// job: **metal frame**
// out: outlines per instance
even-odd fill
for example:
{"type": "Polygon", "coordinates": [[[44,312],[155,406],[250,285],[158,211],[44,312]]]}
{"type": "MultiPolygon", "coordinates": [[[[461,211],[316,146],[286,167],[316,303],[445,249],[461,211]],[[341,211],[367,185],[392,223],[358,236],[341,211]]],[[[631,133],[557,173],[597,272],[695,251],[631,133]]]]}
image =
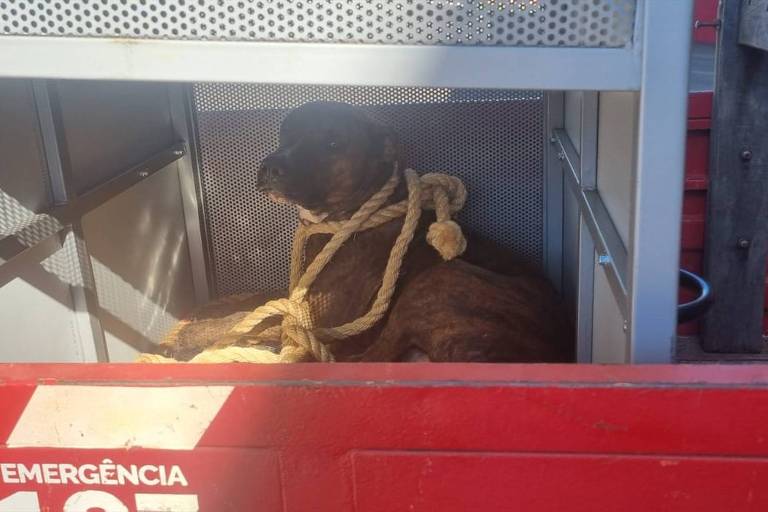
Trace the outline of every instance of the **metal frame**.
{"type": "MultiPolygon", "coordinates": [[[[627,278],[627,251],[605,205],[593,184],[595,181],[593,172],[584,173],[591,181],[592,189],[583,184],[580,177],[583,168],[580,157],[570,139],[564,130],[555,130],[554,136],[560,151],[560,157],[564,164],[565,180],[578,200],[582,219],[590,234],[598,255],[598,263],[605,268],[612,289],[620,309],[626,318],[628,289],[627,278]]],[[[596,146],[592,152],[596,154],[596,146]]]]}
{"type": "Polygon", "coordinates": [[[676,328],[676,317],[680,224],[669,220],[681,217],[688,80],[688,58],[690,50],[690,30],[680,30],[676,20],[691,19],[692,0],[663,4],[650,0],[639,5],[636,35],[644,40],[643,62],[636,161],[633,178],[634,187],[632,200],[629,248],[625,246],[597,189],[596,171],[598,95],[590,92],[582,96],[581,138],[578,150],[563,128],[555,129],[551,135],[558,147],[565,174],[565,180],[577,198],[580,210],[578,311],[577,332],[577,351],[580,362],[591,359],[592,320],[594,265],[591,255],[597,254],[598,262],[605,270],[612,292],[622,315],[629,344],[629,361],[635,363],[668,362],[672,360],[676,328]]]}
{"type": "Polygon", "coordinates": [[[576,198],[579,208],[578,233],[578,261],[569,263],[577,265],[578,281],[576,300],[578,314],[576,320],[577,362],[592,362],[593,309],[594,305],[594,268],[596,251],[600,265],[605,268],[612,291],[622,315],[626,318],[626,269],[627,253],[619,234],[597,190],[596,184],[598,109],[598,92],[585,91],[580,94],[579,124],[580,139],[574,143],[564,128],[553,129],[551,142],[556,148],[557,157],[560,162],[564,180],[576,198]]]}
{"type": "MultiPolygon", "coordinates": [[[[565,90],[638,90],[641,82],[641,48],[636,35],[634,46],[624,49],[540,47],[368,45],[357,44],[182,41],[129,39],[0,36],[0,76],[49,77],[80,79],[294,83],[340,85],[392,85],[473,88],[503,88],[565,90]],[[567,60],[568,72],[564,74],[563,59],[567,60]]],[[[638,2],[639,17],[643,1],[638,2]]]]}
{"type": "MultiPolygon", "coordinates": [[[[627,319],[631,362],[665,362],[671,360],[675,326],[680,225],[670,219],[678,219],[681,214],[685,125],[692,0],[638,0],[633,45],[623,49],[585,48],[433,46],[137,40],[94,38],[0,36],[0,76],[11,76],[168,81],[253,81],[277,83],[523,88],[554,90],[640,90],[640,104],[636,162],[629,243],[625,248],[595,187],[594,133],[586,129],[579,152],[554,123],[545,128],[556,128],[554,136],[567,171],[565,181],[576,191],[582,215],[578,252],[585,258],[580,265],[579,305],[586,309],[592,300],[587,285],[592,276],[587,264],[593,243],[606,269],[613,292],[627,319]],[[241,63],[257,61],[258,65],[245,66],[241,63]]],[[[562,196],[562,183],[558,181],[550,150],[547,173],[546,200],[551,210],[545,220],[549,272],[558,283],[563,270],[554,268],[555,255],[562,252],[562,225],[556,226],[563,213],[554,196],[562,196]]],[[[194,214],[200,203],[193,191],[190,169],[195,165],[193,154],[180,165],[191,245],[205,237],[194,214]]],[[[197,299],[207,296],[202,277],[206,254],[194,253],[197,299]]],[[[594,124],[595,95],[586,94],[582,129],[594,124]]],[[[183,127],[181,103],[176,103],[174,118],[178,132],[194,136],[189,125],[183,127]]],[[[584,322],[578,329],[582,338],[590,335],[592,329],[584,322]]]]}
{"type": "MultiPolygon", "coordinates": [[[[70,222],[58,220],[59,225],[67,226],[59,235],[63,247],[68,238],[77,254],[76,259],[83,282],[82,286],[70,285],[77,338],[80,343],[83,356],[86,360],[93,359],[102,362],[109,361],[104,332],[98,316],[98,300],[94,286],[95,281],[79,218],[70,222]]],[[[51,97],[48,83],[39,80],[33,82],[33,87],[37,113],[40,125],[42,142],[52,194],[53,204],[64,210],[77,196],[69,185],[70,172],[63,131],[60,122],[60,111],[55,94],[51,97]]]]}
{"type": "Polygon", "coordinates": [[[545,139],[544,172],[544,252],[544,267],[546,274],[558,290],[563,290],[563,237],[564,193],[562,172],[559,164],[558,153],[550,134],[557,129],[562,129],[564,117],[564,94],[560,92],[550,92],[545,94],[545,120],[544,135],[545,139]]]}
{"type": "Polygon", "coordinates": [[[594,313],[594,280],[595,246],[583,217],[581,215],[579,220],[578,251],[578,274],[579,278],[576,301],[578,314],[576,324],[576,360],[580,363],[591,363],[593,359],[593,335],[594,313]]]}
{"type": "Polygon", "coordinates": [[[639,113],[638,140],[629,244],[629,307],[630,362],[659,363],[672,361],[676,334],[676,317],[682,208],[689,73],[687,65],[691,46],[691,22],[681,28],[679,20],[692,20],[693,0],[680,0],[673,2],[646,1],[644,8],[644,48],[639,113]]]}
{"type": "MultiPolygon", "coordinates": [[[[577,350],[577,362],[592,362],[593,356],[593,347],[594,299],[595,245],[584,216],[580,214],[578,240],[578,274],[579,278],[577,294],[577,309],[579,313],[576,324],[577,350]]],[[[598,119],[599,103],[599,93],[595,91],[583,91],[582,96],[580,128],[581,139],[579,143],[579,169],[580,185],[583,190],[595,190],[597,186],[598,119]]]]}
{"type": "Polygon", "coordinates": [[[169,85],[169,98],[172,121],[178,139],[188,141],[189,150],[178,160],[178,169],[193,279],[197,304],[203,304],[211,299],[211,256],[208,250],[210,246],[205,228],[206,224],[203,219],[203,197],[197,173],[198,163],[196,127],[191,106],[191,86],[186,84],[169,85]]]}
{"type": "Polygon", "coordinates": [[[50,221],[50,232],[34,245],[30,246],[20,243],[14,234],[0,239],[0,286],[13,279],[17,262],[31,258],[35,261],[41,261],[70,243],[77,252],[77,261],[84,286],[70,286],[74,310],[76,330],[82,353],[87,360],[108,361],[104,332],[98,316],[99,307],[95,289],[95,282],[81,224],[82,216],[182,157],[186,154],[184,143],[178,143],[90,191],[81,195],[75,194],[70,186],[66,140],[61,126],[57,95],[51,83],[36,79],[33,83],[34,95],[48,177],[50,182],[53,207],[47,212],[38,214],[38,224],[41,220],[50,221]]]}

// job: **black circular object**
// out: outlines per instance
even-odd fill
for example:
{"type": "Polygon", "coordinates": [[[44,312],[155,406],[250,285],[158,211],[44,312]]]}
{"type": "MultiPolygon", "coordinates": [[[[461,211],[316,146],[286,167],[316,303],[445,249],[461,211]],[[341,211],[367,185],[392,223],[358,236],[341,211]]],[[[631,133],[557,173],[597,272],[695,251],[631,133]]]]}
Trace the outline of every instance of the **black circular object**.
{"type": "Polygon", "coordinates": [[[677,309],[678,313],[678,324],[688,322],[696,319],[702,316],[707,310],[711,302],[711,288],[708,282],[698,275],[680,268],[680,286],[697,291],[696,298],[688,302],[678,305],[677,309]]]}

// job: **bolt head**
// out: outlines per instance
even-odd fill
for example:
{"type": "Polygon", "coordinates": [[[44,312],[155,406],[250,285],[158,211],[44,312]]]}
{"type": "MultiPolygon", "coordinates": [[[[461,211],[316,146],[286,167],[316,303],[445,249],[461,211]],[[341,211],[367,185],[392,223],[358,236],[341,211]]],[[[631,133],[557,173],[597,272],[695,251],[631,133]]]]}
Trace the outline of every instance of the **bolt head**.
{"type": "Polygon", "coordinates": [[[149,172],[147,171],[140,171],[138,174],[139,177],[141,178],[145,178],[149,176],[149,172]]]}
{"type": "Polygon", "coordinates": [[[741,160],[747,162],[753,159],[753,153],[750,149],[745,149],[741,151],[740,156],[741,160]]]}
{"type": "Polygon", "coordinates": [[[179,157],[183,156],[184,154],[185,153],[181,150],[174,150],[173,153],[174,156],[179,157]]]}
{"type": "Polygon", "coordinates": [[[750,239],[740,238],[737,242],[737,244],[738,248],[743,249],[747,249],[750,247],[751,243],[750,239]]]}

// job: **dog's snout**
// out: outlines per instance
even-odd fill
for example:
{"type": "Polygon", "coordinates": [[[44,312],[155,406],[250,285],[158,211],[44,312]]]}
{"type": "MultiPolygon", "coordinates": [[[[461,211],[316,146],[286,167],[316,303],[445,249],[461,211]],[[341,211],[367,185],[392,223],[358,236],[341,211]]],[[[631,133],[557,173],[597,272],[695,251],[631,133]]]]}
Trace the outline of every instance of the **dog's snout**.
{"type": "Polygon", "coordinates": [[[284,174],[285,170],[284,162],[282,160],[279,156],[273,154],[264,159],[260,168],[258,180],[261,185],[267,185],[276,181],[284,174]]]}

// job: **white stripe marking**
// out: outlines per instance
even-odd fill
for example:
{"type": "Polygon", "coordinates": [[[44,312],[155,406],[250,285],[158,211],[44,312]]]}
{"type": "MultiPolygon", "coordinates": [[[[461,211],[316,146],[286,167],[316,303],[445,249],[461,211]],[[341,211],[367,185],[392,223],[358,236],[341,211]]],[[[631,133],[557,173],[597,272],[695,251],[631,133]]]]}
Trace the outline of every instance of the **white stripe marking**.
{"type": "Polygon", "coordinates": [[[218,413],[224,402],[233,390],[233,386],[152,387],[127,387],[55,385],[37,387],[7,442],[8,447],[103,448],[119,448],[138,447],[183,450],[193,449],[218,413]]]}

